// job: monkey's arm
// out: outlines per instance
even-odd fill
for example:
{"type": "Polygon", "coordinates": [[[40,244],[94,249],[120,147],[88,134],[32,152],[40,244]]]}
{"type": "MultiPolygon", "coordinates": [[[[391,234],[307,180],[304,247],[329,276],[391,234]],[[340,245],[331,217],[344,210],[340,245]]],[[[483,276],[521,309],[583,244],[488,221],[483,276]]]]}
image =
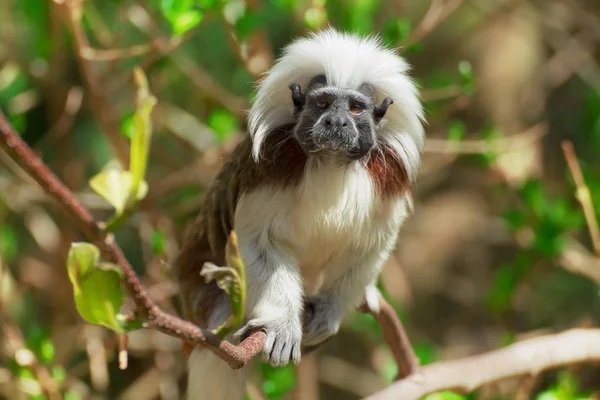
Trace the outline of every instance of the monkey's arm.
{"type": "Polygon", "coordinates": [[[261,328],[265,330],[267,337],[263,352],[264,357],[272,366],[284,366],[290,361],[296,363],[300,362],[302,334],[301,317],[303,305],[301,278],[295,262],[271,243],[268,247],[260,245],[254,236],[240,228],[235,228],[239,232],[240,244],[240,250],[246,262],[247,290],[247,299],[246,314],[249,319],[248,324],[237,333],[242,336],[253,330],[261,328]]]}

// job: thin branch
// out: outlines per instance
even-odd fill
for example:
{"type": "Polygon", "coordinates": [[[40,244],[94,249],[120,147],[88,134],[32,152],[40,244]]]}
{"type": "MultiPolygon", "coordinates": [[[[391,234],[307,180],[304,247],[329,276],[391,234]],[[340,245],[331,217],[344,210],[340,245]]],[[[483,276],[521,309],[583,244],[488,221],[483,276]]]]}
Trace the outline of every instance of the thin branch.
{"type": "Polygon", "coordinates": [[[576,196],[582,207],[590,234],[594,251],[597,257],[600,257],[600,231],[589,189],[587,186],[572,143],[569,141],[563,141],[562,147],[566,161],[573,177],[576,187],[576,196]]]}
{"type": "Polygon", "coordinates": [[[370,396],[365,400],[385,400],[390,399],[417,400],[428,394],[444,390],[452,390],[462,393],[468,393],[485,385],[510,378],[527,375],[534,375],[546,370],[574,364],[600,362],[600,329],[574,329],[557,334],[537,338],[517,343],[494,351],[453,361],[438,362],[421,368],[419,372],[397,382],[370,396]]]}
{"type": "Polygon", "coordinates": [[[260,331],[253,334],[237,346],[226,341],[222,341],[210,332],[206,332],[192,323],[165,312],[152,301],[136,273],[115,241],[113,236],[106,233],[95,220],[91,214],[74,195],[49,169],[38,156],[21,138],[7,120],[4,114],[0,110],[0,147],[22,168],[31,176],[52,199],[56,201],[66,215],[70,217],[84,233],[101,251],[104,258],[117,264],[122,270],[125,276],[124,284],[136,305],[136,310],[144,320],[148,322],[148,328],[157,330],[190,343],[207,347],[226,362],[233,368],[240,368],[262,350],[266,336],[260,331]]]}
{"type": "Polygon", "coordinates": [[[60,390],[60,386],[53,377],[47,366],[42,363],[34,353],[27,349],[23,335],[17,323],[11,319],[6,315],[3,315],[3,331],[7,344],[9,345],[7,349],[15,360],[20,366],[30,368],[39,383],[41,391],[47,400],[59,400],[61,397],[60,390]]]}
{"type": "MultiPolygon", "coordinates": [[[[201,90],[202,94],[216,101],[224,107],[239,117],[243,115],[248,106],[246,99],[239,97],[220,85],[210,74],[197,63],[190,59],[182,52],[176,51],[178,46],[172,46],[160,40],[158,49],[161,54],[168,55],[176,67],[189,78],[191,82],[201,90]]],[[[133,6],[128,16],[129,20],[139,29],[147,35],[150,36],[157,34],[162,34],[153,22],[153,20],[149,12],[143,6],[133,6]]]]}
{"type": "Polygon", "coordinates": [[[596,285],[600,286],[600,258],[596,256],[578,241],[572,238],[567,238],[563,251],[559,259],[561,266],[566,270],[572,273],[578,274],[592,280],[596,285]]]}
{"type": "MultiPolygon", "coordinates": [[[[155,51],[151,52],[139,61],[138,65],[141,69],[145,70],[158,60],[167,56],[178,49],[181,45],[193,37],[203,25],[199,23],[197,26],[189,30],[182,35],[173,37],[169,40],[159,40],[156,44],[155,51]]],[[[132,77],[130,69],[123,73],[108,83],[107,91],[112,92],[127,84],[132,77]]],[[[130,13],[129,19],[133,18],[130,13]]],[[[141,6],[140,9],[144,10],[141,6]]]]}
{"type": "Polygon", "coordinates": [[[410,34],[403,46],[405,48],[413,44],[421,41],[430,34],[458,8],[465,0],[432,0],[428,9],[425,15],[418,26],[410,34]]]}
{"type": "Polygon", "coordinates": [[[424,151],[428,153],[461,154],[480,154],[492,152],[499,153],[513,151],[522,148],[540,139],[547,131],[547,126],[543,123],[539,123],[519,134],[509,136],[491,140],[464,140],[457,142],[453,142],[446,139],[437,139],[431,138],[427,140],[424,151]]]}
{"type": "Polygon", "coordinates": [[[144,55],[156,49],[170,49],[178,47],[183,41],[183,36],[175,36],[170,38],[164,38],[162,37],[156,38],[147,43],[134,45],[126,48],[100,49],[99,48],[85,47],[81,48],[81,56],[87,60],[96,61],[112,61],[144,55]]]}
{"type": "MultiPolygon", "coordinates": [[[[236,32],[235,25],[236,21],[232,20],[229,16],[223,14],[222,23],[231,48],[234,54],[244,66],[248,73],[256,80],[260,79],[265,72],[270,68],[273,63],[274,58],[269,44],[266,32],[264,28],[258,29],[252,32],[247,38],[243,39],[238,36],[236,32]]],[[[246,5],[251,12],[258,12],[261,6],[261,0],[245,0],[246,5]]]]}
{"type": "Polygon", "coordinates": [[[398,367],[398,374],[395,380],[399,380],[417,372],[419,368],[419,361],[415,354],[409,339],[401,322],[392,306],[379,294],[379,298],[380,308],[379,312],[369,309],[366,302],[362,305],[362,310],[371,314],[377,321],[382,329],[385,341],[389,347],[396,362],[398,367]]]}
{"type": "Polygon", "coordinates": [[[90,48],[89,44],[81,23],[81,0],[65,0],[62,4],[66,23],[72,35],[75,48],[75,57],[82,75],[85,81],[90,97],[91,109],[106,135],[119,163],[123,166],[128,165],[129,155],[127,141],[121,134],[118,120],[103,89],[102,84],[93,70],[92,66],[89,62],[83,55],[85,53],[84,49],[90,48]]]}

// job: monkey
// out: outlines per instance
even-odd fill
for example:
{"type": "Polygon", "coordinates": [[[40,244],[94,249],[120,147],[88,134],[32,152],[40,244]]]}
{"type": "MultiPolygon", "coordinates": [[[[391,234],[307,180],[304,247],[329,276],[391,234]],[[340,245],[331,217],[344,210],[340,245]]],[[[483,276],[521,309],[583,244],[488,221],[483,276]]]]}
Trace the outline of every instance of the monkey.
{"type": "MultiPolygon", "coordinates": [[[[380,270],[394,248],[400,228],[413,209],[411,190],[415,183],[424,143],[424,115],[417,87],[410,77],[408,62],[384,46],[378,36],[361,36],[328,28],[292,41],[258,84],[256,96],[247,116],[249,132],[230,155],[208,190],[200,214],[193,223],[174,263],[174,276],[178,283],[184,316],[200,326],[213,329],[228,318],[230,310],[227,295],[213,283],[206,283],[199,272],[205,262],[225,265],[224,251],[230,231],[235,230],[246,271],[247,291],[244,327],[227,339],[238,342],[257,329],[263,329],[267,337],[261,357],[275,367],[299,363],[303,350],[317,347],[336,334],[345,315],[364,301],[374,310],[379,308],[376,284],[380,270]]],[[[208,350],[195,347],[188,360],[188,399],[234,400],[243,399],[249,366],[235,371],[208,350]]]]}

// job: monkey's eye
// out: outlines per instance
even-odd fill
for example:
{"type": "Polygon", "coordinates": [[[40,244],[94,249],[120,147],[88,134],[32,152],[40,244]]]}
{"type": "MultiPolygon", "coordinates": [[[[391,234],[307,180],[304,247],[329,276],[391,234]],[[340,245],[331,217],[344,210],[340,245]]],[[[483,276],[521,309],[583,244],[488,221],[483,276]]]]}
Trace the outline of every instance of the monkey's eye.
{"type": "Polygon", "coordinates": [[[352,104],[350,107],[350,112],[355,115],[359,115],[362,114],[365,109],[365,107],[359,104],[352,104]]]}
{"type": "Polygon", "coordinates": [[[320,98],[316,100],[316,104],[319,108],[323,109],[327,108],[329,104],[328,103],[325,99],[321,98],[320,98]]]}

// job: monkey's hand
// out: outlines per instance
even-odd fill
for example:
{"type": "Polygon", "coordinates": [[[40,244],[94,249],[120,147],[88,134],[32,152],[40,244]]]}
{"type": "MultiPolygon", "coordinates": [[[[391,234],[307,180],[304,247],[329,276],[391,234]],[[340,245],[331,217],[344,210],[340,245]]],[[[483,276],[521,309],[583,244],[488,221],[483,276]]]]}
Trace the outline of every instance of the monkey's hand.
{"type": "Polygon", "coordinates": [[[322,343],[337,333],[344,315],[344,310],[341,306],[331,299],[320,297],[307,298],[306,305],[304,335],[302,344],[306,347],[311,347],[322,343]]]}
{"type": "Polygon", "coordinates": [[[295,365],[299,363],[301,356],[302,328],[299,318],[294,315],[285,315],[285,311],[282,313],[269,312],[264,314],[271,314],[249,320],[247,324],[236,333],[237,337],[244,338],[254,331],[261,330],[265,331],[267,337],[263,350],[263,359],[271,365],[275,367],[279,367],[287,365],[291,360],[295,365]]]}

